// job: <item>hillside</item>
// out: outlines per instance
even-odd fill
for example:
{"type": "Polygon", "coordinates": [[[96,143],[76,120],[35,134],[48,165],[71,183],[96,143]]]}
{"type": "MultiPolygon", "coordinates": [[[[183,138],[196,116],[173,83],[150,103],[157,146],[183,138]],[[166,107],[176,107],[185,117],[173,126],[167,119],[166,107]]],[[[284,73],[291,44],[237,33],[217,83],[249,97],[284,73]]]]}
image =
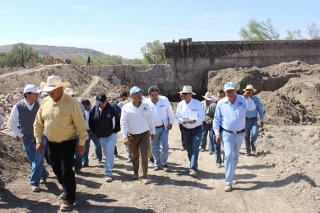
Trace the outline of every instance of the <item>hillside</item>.
{"type": "MultiPolygon", "coordinates": [[[[71,47],[57,46],[39,45],[27,44],[38,51],[39,55],[43,55],[44,56],[49,55],[54,57],[55,58],[59,58],[63,60],[67,58],[81,58],[85,59],[90,55],[91,59],[93,59],[104,56],[106,54],[92,49],[82,48],[71,47]]],[[[12,45],[4,45],[0,46],[0,52],[10,52],[14,44],[10,44],[12,45]]]]}

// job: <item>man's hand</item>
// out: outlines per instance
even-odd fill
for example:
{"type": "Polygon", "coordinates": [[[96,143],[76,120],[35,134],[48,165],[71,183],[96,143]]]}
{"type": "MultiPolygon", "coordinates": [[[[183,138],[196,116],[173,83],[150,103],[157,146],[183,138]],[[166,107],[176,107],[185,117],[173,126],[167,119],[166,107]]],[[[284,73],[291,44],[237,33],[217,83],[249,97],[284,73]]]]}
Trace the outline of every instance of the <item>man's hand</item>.
{"type": "Polygon", "coordinates": [[[172,124],[170,124],[167,126],[167,130],[171,130],[172,128],[172,124]]]}
{"type": "Polygon", "coordinates": [[[189,123],[190,124],[194,124],[196,121],[194,118],[193,120],[189,120],[188,124],[189,123]]]}
{"type": "Polygon", "coordinates": [[[155,134],[151,134],[151,140],[155,140],[156,139],[156,135],[155,134]]]}
{"type": "Polygon", "coordinates": [[[264,122],[261,121],[260,123],[260,127],[263,127],[264,126],[264,122]]]}
{"type": "Polygon", "coordinates": [[[79,145],[78,148],[78,153],[80,156],[84,154],[82,153],[84,153],[86,149],[85,146],[81,145],[79,145]]]}
{"type": "Polygon", "coordinates": [[[242,95],[246,98],[244,99],[248,99],[250,96],[249,91],[247,91],[242,95]]]}
{"type": "Polygon", "coordinates": [[[127,138],[125,138],[124,141],[124,145],[128,145],[131,144],[130,140],[127,138]]]}
{"type": "Polygon", "coordinates": [[[23,140],[22,141],[26,139],[26,136],[25,135],[21,137],[17,136],[16,137],[17,140],[19,141],[23,140]]]}
{"type": "Polygon", "coordinates": [[[42,142],[38,143],[36,143],[36,151],[40,154],[44,153],[44,147],[42,142]]]}
{"type": "Polygon", "coordinates": [[[216,142],[217,144],[221,144],[221,139],[220,135],[217,135],[216,138],[216,142]]]}

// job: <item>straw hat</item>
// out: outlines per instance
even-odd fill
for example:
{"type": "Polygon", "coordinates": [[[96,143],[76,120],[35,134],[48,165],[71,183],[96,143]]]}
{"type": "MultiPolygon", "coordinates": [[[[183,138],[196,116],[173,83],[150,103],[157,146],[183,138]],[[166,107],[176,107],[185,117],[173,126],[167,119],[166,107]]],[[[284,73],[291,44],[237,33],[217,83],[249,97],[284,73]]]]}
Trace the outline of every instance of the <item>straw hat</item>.
{"type": "Polygon", "coordinates": [[[73,90],[72,88],[68,87],[66,89],[65,87],[64,93],[70,96],[75,95],[79,94],[78,93],[78,92],[73,90]]]}
{"type": "Polygon", "coordinates": [[[252,86],[254,85],[249,84],[251,85],[247,85],[245,89],[242,90],[244,91],[249,90],[253,90],[253,92],[254,92],[258,91],[252,86]]]}
{"type": "Polygon", "coordinates": [[[206,91],[205,96],[201,96],[207,100],[211,100],[210,101],[214,99],[212,97],[210,93],[211,92],[207,92],[206,91]]]}
{"type": "Polygon", "coordinates": [[[43,82],[40,83],[40,89],[42,85],[43,86],[42,91],[49,92],[59,87],[66,87],[70,86],[70,83],[68,82],[62,82],[60,76],[49,76],[47,79],[47,83],[43,82]]]}
{"type": "Polygon", "coordinates": [[[182,91],[178,92],[181,93],[191,93],[192,95],[196,95],[196,93],[192,92],[192,87],[188,85],[184,85],[182,91]]]}

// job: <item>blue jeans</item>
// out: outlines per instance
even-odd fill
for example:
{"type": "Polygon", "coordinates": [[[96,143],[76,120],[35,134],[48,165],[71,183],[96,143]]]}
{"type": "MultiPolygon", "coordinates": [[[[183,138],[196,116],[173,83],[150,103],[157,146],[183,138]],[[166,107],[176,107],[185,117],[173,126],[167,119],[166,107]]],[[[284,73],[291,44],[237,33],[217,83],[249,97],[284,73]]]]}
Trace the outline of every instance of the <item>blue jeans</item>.
{"type": "Polygon", "coordinates": [[[202,131],[201,126],[192,130],[188,130],[185,128],[183,128],[183,130],[185,145],[188,154],[188,158],[190,162],[190,164],[189,171],[193,170],[197,170],[198,166],[198,162],[199,148],[201,141],[201,135],[202,131]]]}
{"type": "Polygon", "coordinates": [[[257,118],[252,118],[254,119],[246,119],[245,133],[245,137],[246,151],[247,153],[251,153],[251,145],[252,147],[255,143],[257,139],[258,135],[258,125],[257,118]],[[252,134],[251,141],[250,140],[250,133],[252,130],[252,134]]]}
{"type": "Polygon", "coordinates": [[[100,137],[99,140],[103,151],[105,156],[105,166],[104,164],[105,170],[105,175],[107,176],[111,176],[112,174],[112,170],[114,166],[114,151],[118,136],[117,133],[114,133],[107,137],[100,137]]]}
{"type": "Polygon", "coordinates": [[[151,141],[151,149],[154,159],[154,166],[167,165],[168,155],[169,146],[168,141],[168,135],[169,131],[164,129],[166,128],[163,126],[160,128],[156,128],[156,139],[151,141]],[[159,150],[161,149],[162,151],[159,150]]]}
{"type": "Polygon", "coordinates": [[[211,130],[210,133],[211,135],[212,133],[212,143],[210,140],[209,146],[209,150],[214,150],[216,157],[216,164],[222,164],[221,151],[221,144],[217,144],[216,141],[215,136],[211,130]]]}
{"type": "MultiPolygon", "coordinates": [[[[201,148],[204,148],[205,149],[207,145],[207,137],[209,131],[209,151],[210,149],[210,143],[211,145],[213,140],[212,135],[212,124],[208,124],[204,123],[202,125],[202,131],[201,144],[201,148]]],[[[211,148],[212,150],[212,147],[211,148]]]]}
{"type": "MultiPolygon", "coordinates": [[[[25,150],[27,157],[31,164],[31,171],[30,182],[31,186],[39,186],[40,180],[41,178],[45,179],[48,175],[48,171],[45,169],[44,164],[44,152],[40,155],[36,150],[36,142],[34,137],[32,138],[28,138],[22,141],[24,150],[25,150]]],[[[46,150],[47,141],[44,136],[43,138],[42,136],[42,140],[44,151],[46,150]]]]}
{"type": "Polygon", "coordinates": [[[102,152],[101,145],[98,139],[94,137],[94,132],[90,130],[87,130],[89,138],[89,139],[86,140],[85,145],[86,151],[83,153],[82,158],[82,164],[87,164],[89,163],[88,154],[89,156],[90,142],[92,140],[95,146],[96,159],[99,161],[101,161],[102,157],[102,152]]]}
{"type": "Polygon", "coordinates": [[[238,162],[238,159],[240,154],[239,152],[244,139],[244,133],[234,134],[230,132],[223,130],[222,129],[221,134],[222,143],[224,147],[225,159],[224,161],[225,165],[225,181],[226,185],[232,185],[232,183],[235,173],[238,162]]]}

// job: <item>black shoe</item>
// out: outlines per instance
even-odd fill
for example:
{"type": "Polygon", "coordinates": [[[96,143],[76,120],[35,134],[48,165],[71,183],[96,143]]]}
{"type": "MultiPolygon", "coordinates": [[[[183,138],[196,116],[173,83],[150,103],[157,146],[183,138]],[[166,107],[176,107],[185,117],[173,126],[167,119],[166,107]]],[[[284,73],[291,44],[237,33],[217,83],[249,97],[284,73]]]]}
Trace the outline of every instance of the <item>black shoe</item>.
{"type": "Polygon", "coordinates": [[[256,149],[255,145],[252,145],[252,150],[255,154],[256,151],[256,149]]]}
{"type": "Polygon", "coordinates": [[[249,153],[244,154],[247,156],[251,156],[253,154],[249,153]]]}
{"type": "Polygon", "coordinates": [[[152,158],[154,157],[150,158],[150,162],[153,163],[154,163],[154,158],[152,158]]]}

